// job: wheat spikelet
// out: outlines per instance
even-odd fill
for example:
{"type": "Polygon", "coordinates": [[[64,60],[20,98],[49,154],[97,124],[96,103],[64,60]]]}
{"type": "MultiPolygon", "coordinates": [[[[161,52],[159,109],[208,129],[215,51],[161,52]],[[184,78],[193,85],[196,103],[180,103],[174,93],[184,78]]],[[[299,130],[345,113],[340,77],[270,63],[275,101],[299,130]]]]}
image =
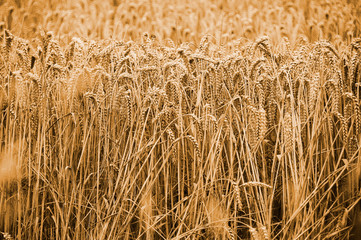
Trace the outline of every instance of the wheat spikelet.
{"type": "MultiPolygon", "coordinates": [[[[170,128],[167,128],[166,131],[169,137],[170,141],[170,146],[172,146],[175,142],[176,138],[175,140],[175,136],[173,132],[170,128]]],[[[172,151],[172,161],[174,162],[176,159],[176,148],[173,148],[172,151]]]]}
{"type": "Polygon", "coordinates": [[[14,37],[8,30],[5,30],[5,53],[6,61],[10,60],[9,59],[9,55],[11,50],[12,44],[14,37]]]}
{"type": "Polygon", "coordinates": [[[351,122],[352,118],[351,120],[352,114],[352,109],[353,111],[352,103],[351,101],[347,101],[347,104],[345,105],[344,112],[344,117],[346,122],[346,126],[348,126],[348,123],[351,122]]]}
{"type": "Polygon", "coordinates": [[[8,240],[12,240],[15,238],[11,238],[13,237],[8,233],[4,232],[0,232],[0,239],[8,240]]]}
{"type": "Polygon", "coordinates": [[[194,117],[193,118],[196,128],[196,130],[198,138],[198,140],[199,138],[202,142],[204,138],[204,133],[202,121],[198,120],[200,119],[195,118],[195,116],[194,115],[190,115],[194,117]]]}
{"type": "Polygon", "coordinates": [[[162,67],[163,71],[163,76],[166,81],[168,79],[168,75],[174,76],[173,75],[175,74],[171,74],[175,71],[173,70],[176,65],[176,61],[168,61],[170,62],[166,62],[162,67]]]}
{"type": "Polygon", "coordinates": [[[258,131],[257,138],[258,136],[258,141],[263,141],[264,137],[265,138],[267,130],[267,119],[266,112],[261,106],[257,111],[257,117],[258,127],[258,131]]]}
{"type": "Polygon", "coordinates": [[[161,111],[156,114],[153,120],[153,122],[157,122],[155,121],[160,120],[161,124],[161,128],[164,129],[166,128],[171,120],[170,119],[170,108],[168,107],[166,107],[161,110],[161,111]]]}
{"type": "Polygon", "coordinates": [[[305,124],[307,121],[308,113],[306,105],[304,101],[305,100],[300,100],[300,120],[302,124],[305,124]]]}
{"type": "Polygon", "coordinates": [[[180,100],[181,113],[184,114],[188,113],[189,112],[191,107],[189,103],[188,105],[187,95],[186,94],[182,94],[180,99],[181,101],[180,100]]]}
{"type": "Polygon", "coordinates": [[[249,78],[252,83],[256,82],[255,77],[255,73],[258,66],[260,64],[266,60],[264,59],[256,59],[258,60],[254,61],[251,67],[249,74],[250,77],[249,78]]]}
{"type": "Polygon", "coordinates": [[[196,140],[193,136],[189,135],[186,135],[186,136],[191,142],[195,150],[198,161],[201,161],[201,153],[198,142],[196,140]]]}
{"type": "Polygon", "coordinates": [[[332,95],[331,100],[332,112],[339,112],[340,98],[340,89],[336,81],[333,80],[331,81],[332,85],[332,95]]]}
{"type": "Polygon", "coordinates": [[[229,237],[230,240],[236,240],[235,234],[234,234],[233,230],[229,227],[227,225],[227,230],[229,237]]]}
{"type": "Polygon", "coordinates": [[[276,99],[271,98],[267,104],[267,109],[266,107],[267,113],[267,124],[268,128],[270,128],[274,127],[277,123],[277,104],[275,100],[276,99]]]}
{"type": "Polygon", "coordinates": [[[243,211],[243,206],[242,202],[240,198],[240,189],[238,185],[235,181],[232,181],[232,184],[234,188],[236,199],[237,204],[239,211],[243,211]]]}
{"type": "Polygon", "coordinates": [[[357,74],[359,65],[358,62],[359,57],[358,54],[354,54],[352,58],[351,59],[351,64],[349,74],[349,82],[347,82],[349,88],[346,90],[350,91],[353,87],[357,80],[357,74]]]}
{"type": "Polygon", "coordinates": [[[40,34],[41,34],[41,38],[43,47],[43,54],[46,55],[47,55],[48,49],[48,44],[51,39],[53,39],[54,32],[50,31],[46,33],[43,31],[41,31],[40,34]]]}
{"type": "Polygon", "coordinates": [[[257,230],[258,229],[252,228],[254,227],[249,227],[249,231],[251,234],[253,240],[262,240],[261,236],[257,230]]]}
{"type": "Polygon", "coordinates": [[[78,69],[76,70],[74,70],[72,76],[67,79],[66,82],[66,101],[69,103],[71,103],[74,97],[74,96],[76,89],[76,84],[78,77],[79,79],[80,71],[82,70],[78,69]]]}
{"type": "Polygon", "coordinates": [[[273,189],[271,188],[273,187],[265,183],[260,182],[256,182],[250,181],[252,182],[247,182],[242,184],[241,187],[261,187],[273,189]]]}
{"type": "Polygon", "coordinates": [[[8,98],[8,102],[10,109],[10,113],[12,117],[15,117],[16,101],[16,76],[20,74],[21,73],[14,72],[16,73],[12,73],[11,71],[9,81],[9,85],[8,92],[9,90],[8,98]]]}
{"type": "Polygon", "coordinates": [[[212,114],[207,114],[205,118],[204,118],[201,120],[207,119],[207,122],[204,121],[204,128],[208,128],[210,125],[209,123],[211,122],[212,123],[214,127],[213,131],[216,132],[218,131],[218,122],[215,116],[211,115],[212,114]]]}
{"type": "Polygon", "coordinates": [[[259,99],[259,104],[260,106],[264,106],[265,100],[265,95],[262,85],[259,83],[257,83],[256,86],[257,95],[259,99]]]}
{"type": "Polygon", "coordinates": [[[30,59],[29,54],[30,49],[29,42],[26,40],[21,39],[17,45],[18,45],[16,51],[17,54],[20,59],[20,64],[23,68],[22,70],[26,73],[30,71],[31,69],[30,59]]]}
{"type": "Polygon", "coordinates": [[[339,119],[341,124],[342,132],[343,133],[342,136],[342,140],[345,145],[347,142],[347,121],[343,115],[339,113],[334,113],[339,119]]]}
{"type": "Polygon", "coordinates": [[[221,68],[219,65],[215,70],[215,102],[218,103],[221,98],[221,94],[222,82],[223,84],[222,77],[221,68]]]}
{"type": "MultiPolygon", "coordinates": [[[[80,38],[74,37],[69,45],[69,49],[66,52],[66,60],[69,61],[67,62],[72,61],[74,65],[74,67],[81,67],[84,57],[83,52],[85,45],[83,41],[80,38]]],[[[87,49],[91,51],[94,49],[87,49]]],[[[94,48],[94,46],[91,47],[94,48]]]]}
{"type": "Polygon", "coordinates": [[[310,112],[314,111],[316,103],[319,90],[320,78],[320,77],[319,73],[316,73],[316,74],[313,78],[310,83],[309,95],[308,102],[309,110],[310,112]]]}
{"type": "Polygon", "coordinates": [[[346,58],[343,58],[341,64],[341,73],[338,72],[339,77],[338,78],[341,90],[341,93],[345,91],[346,91],[346,83],[348,83],[349,72],[348,72],[349,70],[346,58]]]}
{"type": "Polygon", "coordinates": [[[204,35],[206,36],[203,36],[200,42],[199,46],[199,50],[200,50],[202,54],[207,55],[208,55],[209,47],[209,35],[204,35]]]}
{"type": "Polygon", "coordinates": [[[125,96],[127,109],[127,124],[130,129],[132,122],[132,107],[131,92],[132,91],[128,90],[128,94],[125,96]]]}
{"type": "Polygon", "coordinates": [[[361,53],[361,48],[359,39],[355,39],[351,44],[351,51],[355,50],[359,53],[361,53]]]}
{"type": "Polygon", "coordinates": [[[328,42],[322,41],[324,42],[321,42],[322,47],[326,48],[329,52],[333,54],[337,59],[341,59],[340,58],[338,54],[333,45],[332,45],[328,42]]]}
{"type": "Polygon", "coordinates": [[[258,232],[261,232],[263,237],[263,240],[270,240],[270,236],[268,231],[266,227],[267,226],[261,225],[263,226],[259,227],[260,231],[258,232]]]}
{"type": "Polygon", "coordinates": [[[94,107],[95,105],[97,109],[100,104],[100,103],[97,102],[96,94],[95,94],[92,92],[86,92],[85,94],[84,92],[84,97],[90,99],[91,101],[94,105],[94,107]]]}
{"type": "Polygon", "coordinates": [[[179,49],[178,52],[181,57],[183,62],[186,67],[188,75],[189,74],[193,73],[192,72],[190,64],[188,59],[186,55],[185,54],[183,49],[179,49]]]}
{"type": "Polygon", "coordinates": [[[359,134],[361,125],[360,127],[361,122],[360,117],[361,119],[360,112],[360,106],[359,101],[355,95],[351,94],[351,98],[353,107],[353,115],[355,120],[354,125],[355,123],[355,130],[356,134],[359,134]]]}
{"type": "Polygon", "coordinates": [[[356,157],[355,153],[357,152],[358,146],[357,137],[353,135],[354,136],[351,136],[348,142],[348,146],[347,147],[349,159],[354,158],[352,157],[356,157]]]}
{"type": "Polygon", "coordinates": [[[268,42],[269,41],[269,37],[268,36],[264,36],[259,38],[255,41],[255,48],[254,46],[255,50],[257,47],[262,51],[263,55],[267,57],[271,60],[272,60],[272,55],[270,51],[270,46],[268,42]]]}
{"type": "Polygon", "coordinates": [[[168,101],[174,103],[172,104],[178,105],[179,103],[180,98],[179,97],[179,88],[178,84],[174,81],[170,80],[172,81],[168,81],[165,86],[165,91],[168,101]]]}
{"type": "Polygon", "coordinates": [[[329,130],[332,135],[334,131],[334,127],[333,114],[329,114],[327,117],[329,129],[329,130]]]}
{"type": "Polygon", "coordinates": [[[28,83],[27,80],[29,78],[28,75],[29,74],[25,75],[25,80],[24,77],[20,74],[15,74],[16,86],[16,95],[18,98],[18,103],[20,108],[24,108],[27,107],[27,99],[28,95],[27,88],[28,83]]]}
{"type": "Polygon", "coordinates": [[[65,64],[65,58],[63,53],[60,47],[60,45],[58,41],[53,39],[50,39],[47,43],[47,52],[45,62],[46,60],[46,65],[53,65],[57,63],[58,64],[62,66],[66,65],[65,64]]]}
{"type": "Polygon", "coordinates": [[[30,108],[31,112],[30,124],[32,137],[32,141],[35,141],[37,135],[39,123],[39,112],[38,103],[40,99],[40,84],[38,79],[36,78],[31,78],[33,85],[31,93],[32,100],[31,98],[31,104],[30,108]]]}
{"type": "Polygon", "coordinates": [[[97,100],[98,103],[100,104],[104,103],[106,95],[105,96],[104,86],[102,82],[100,82],[95,86],[97,86],[95,90],[96,90],[95,93],[97,100]]]}
{"type": "Polygon", "coordinates": [[[88,62],[92,62],[90,61],[94,60],[96,61],[97,55],[98,57],[100,47],[99,46],[94,40],[90,40],[92,41],[89,41],[86,53],[86,61],[88,62]]]}
{"type": "Polygon", "coordinates": [[[254,44],[253,48],[255,48],[252,50],[256,51],[255,50],[259,45],[264,43],[269,40],[269,37],[267,36],[263,36],[258,38],[257,38],[254,44]]]}
{"type": "Polygon", "coordinates": [[[26,53],[24,51],[17,49],[16,48],[16,52],[20,60],[22,66],[23,64],[24,68],[24,69],[26,73],[30,71],[30,69],[29,58],[27,58],[26,53]]]}
{"type": "Polygon", "coordinates": [[[256,147],[259,136],[258,134],[259,132],[259,123],[257,115],[258,111],[256,108],[251,105],[247,105],[247,108],[249,116],[249,126],[248,130],[249,132],[248,137],[248,141],[250,146],[252,150],[256,147]],[[253,120],[255,119],[256,121],[253,120]]]}
{"type": "Polygon", "coordinates": [[[293,148],[293,128],[292,117],[290,113],[288,111],[285,115],[284,119],[283,138],[286,153],[292,152],[293,148]]]}

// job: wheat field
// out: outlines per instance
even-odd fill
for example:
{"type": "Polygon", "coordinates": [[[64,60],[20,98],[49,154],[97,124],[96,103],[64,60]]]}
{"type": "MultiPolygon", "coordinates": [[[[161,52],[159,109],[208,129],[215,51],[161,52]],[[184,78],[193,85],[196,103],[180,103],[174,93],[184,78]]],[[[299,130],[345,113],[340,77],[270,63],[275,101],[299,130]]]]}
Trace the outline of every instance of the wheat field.
{"type": "Polygon", "coordinates": [[[64,1],[44,0],[0,0],[0,239],[87,239],[92,240],[115,239],[248,239],[256,240],[361,239],[361,2],[353,0],[296,0],[292,1],[182,0],[169,1],[155,0],[71,0],[64,1]]]}

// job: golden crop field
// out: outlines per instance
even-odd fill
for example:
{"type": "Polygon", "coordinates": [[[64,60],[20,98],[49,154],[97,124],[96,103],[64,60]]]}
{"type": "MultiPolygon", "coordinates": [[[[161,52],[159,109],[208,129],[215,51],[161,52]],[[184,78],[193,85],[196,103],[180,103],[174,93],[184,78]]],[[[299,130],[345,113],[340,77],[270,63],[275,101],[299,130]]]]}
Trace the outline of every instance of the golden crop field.
{"type": "Polygon", "coordinates": [[[65,0],[0,0],[0,239],[98,240],[127,239],[243,239],[262,240],[361,239],[361,2],[356,0],[252,0],[65,0]]]}

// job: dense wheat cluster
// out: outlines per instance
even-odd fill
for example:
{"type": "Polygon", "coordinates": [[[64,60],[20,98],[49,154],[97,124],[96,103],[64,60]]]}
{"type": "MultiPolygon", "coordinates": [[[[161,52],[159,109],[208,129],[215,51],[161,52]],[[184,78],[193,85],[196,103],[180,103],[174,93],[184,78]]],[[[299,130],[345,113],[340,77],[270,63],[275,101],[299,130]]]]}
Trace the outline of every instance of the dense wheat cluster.
{"type": "MultiPolygon", "coordinates": [[[[357,234],[361,194],[361,46],[359,17],[361,12],[359,3],[330,1],[319,5],[312,0],[306,3],[274,1],[268,8],[258,8],[247,0],[238,5],[236,1],[212,1],[211,7],[190,11],[189,17],[199,16],[198,22],[185,21],[174,29],[169,20],[170,16],[162,1],[132,2],[114,1],[105,3],[103,11],[92,9],[101,6],[98,1],[70,3],[47,2],[48,15],[35,14],[32,5],[40,2],[0,2],[0,9],[4,14],[0,45],[0,239],[233,239],[269,240],[274,239],[346,239],[357,234]],[[219,8],[236,10],[236,6],[254,10],[248,28],[236,25],[248,23],[219,8]],[[80,19],[95,13],[101,15],[85,24],[76,18],[72,27],[66,8],[78,11],[80,19]],[[211,25],[221,11],[224,15],[223,30],[211,25]],[[324,17],[328,18],[319,29],[308,25],[324,17]],[[295,15],[294,19],[281,24],[285,17],[295,15]],[[268,27],[259,22],[274,19],[268,27]],[[145,23],[155,13],[155,22],[145,23]],[[35,26],[41,21],[43,28],[35,26]]],[[[175,1],[179,5],[168,4],[180,16],[193,6],[186,1],[175,1]]],[[[196,6],[205,5],[209,1],[195,1],[196,6]]]]}

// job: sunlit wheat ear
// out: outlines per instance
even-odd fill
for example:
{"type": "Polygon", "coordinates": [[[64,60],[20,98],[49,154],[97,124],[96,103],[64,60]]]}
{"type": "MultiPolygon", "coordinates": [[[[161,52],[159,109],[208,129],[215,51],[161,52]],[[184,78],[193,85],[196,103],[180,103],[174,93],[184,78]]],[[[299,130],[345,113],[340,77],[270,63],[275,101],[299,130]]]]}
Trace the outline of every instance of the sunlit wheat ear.
{"type": "Polygon", "coordinates": [[[253,240],[262,240],[262,238],[258,231],[256,231],[258,230],[252,227],[249,227],[249,231],[251,235],[253,240]]]}
{"type": "Polygon", "coordinates": [[[361,126],[360,127],[361,121],[361,113],[359,101],[357,97],[355,95],[351,94],[350,95],[350,100],[351,98],[353,109],[352,107],[353,112],[352,115],[355,120],[354,124],[355,126],[355,132],[356,134],[360,134],[360,130],[361,126]]]}
{"type": "Polygon", "coordinates": [[[267,130],[267,121],[266,112],[261,106],[257,111],[258,130],[258,141],[263,141],[264,137],[265,138],[267,130]]]}
{"type": "Polygon", "coordinates": [[[210,35],[207,35],[203,36],[201,40],[199,45],[199,49],[204,55],[208,55],[209,47],[209,41],[210,35]]]}
{"type": "Polygon", "coordinates": [[[193,117],[193,121],[195,125],[197,136],[197,138],[201,140],[202,142],[204,138],[203,120],[202,119],[200,120],[194,115],[190,115],[193,117]]]}
{"type": "Polygon", "coordinates": [[[249,105],[247,106],[248,114],[248,124],[249,124],[247,129],[248,131],[248,140],[251,150],[253,151],[256,147],[259,136],[258,134],[259,132],[259,122],[257,117],[257,113],[258,113],[257,109],[251,105],[249,105]]]}
{"type": "Polygon", "coordinates": [[[357,153],[358,145],[357,137],[354,135],[349,139],[347,148],[348,152],[348,158],[350,159],[354,157],[356,158],[357,156],[356,151],[357,153]]]}
{"type": "Polygon", "coordinates": [[[27,107],[27,98],[29,95],[27,91],[27,83],[26,81],[21,74],[16,74],[15,72],[16,89],[16,93],[15,95],[17,99],[17,103],[18,103],[20,108],[24,108],[27,107]]]}
{"type": "Polygon", "coordinates": [[[235,181],[232,181],[232,184],[234,188],[236,200],[239,211],[243,211],[243,206],[240,196],[240,189],[238,185],[235,181]]]}
{"type": "Polygon", "coordinates": [[[165,86],[165,91],[168,101],[172,102],[173,104],[178,105],[179,103],[179,85],[175,82],[177,81],[170,80],[172,81],[168,81],[165,86]]]}
{"type": "Polygon", "coordinates": [[[229,237],[230,240],[236,240],[235,234],[234,233],[232,229],[228,226],[227,225],[227,229],[229,237]]]}
{"type": "Polygon", "coordinates": [[[339,113],[335,113],[335,114],[338,118],[339,119],[342,131],[342,140],[345,145],[347,142],[347,121],[343,115],[339,113]]]}
{"type": "Polygon", "coordinates": [[[251,182],[247,182],[241,185],[241,187],[262,187],[272,189],[272,186],[262,182],[258,182],[250,181],[251,182]]]}
{"type": "Polygon", "coordinates": [[[305,100],[300,100],[300,118],[301,124],[305,124],[307,120],[308,114],[308,110],[306,105],[304,101],[305,100]]]}
{"type": "Polygon", "coordinates": [[[41,97],[40,94],[41,89],[41,85],[39,80],[36,75],[31,75],[32,86],[31,95],[31,103],[30,108],[31,114],[30,125],[33,139],[34,141],[37,134],[39,119],[39,113],[38,104],[41,97]]]}
{"type": "Polygon", "coordinates": [[[83,53],[84,51],[85,45],[83,41],[80,38],[74,37],[73,38],[70,44],[69,43],[69,48],[66,53],[66,57],[67,61],[69,61],[71,60],[74,64],[75,67],[81,67],[81,65],[85,57],[83,53]]]}
{"type": "Polygon", "coordinates": [[[11,238],[13,237],[8,233],[4,232],[0,232],[0,239],[8,240],[12,240],[15,238],[11,238]]]}
{"type": "Polygon", "coordinates": [[[336,50],[333,45],[328,42],[324,41],[322,42],[321,43],[322,47],[323,47],[328,51],[334,55],[337,59],[341,59],[340,58],[336,50]]]}
{"type": "Polygon", "coordinates": [[[252,63],[252,66],[251,66],[249,74],[249,78],[252,83],[255,83],[256,81],[255,77],[256,75],[256,71],[259,65],[265,61],[265,59],[261,58],[262,59],[258,59],[252,63]]]}
{"type": "Polygon", "coordinates": [[[317,99],[317,97],[319,93],[320,77],[319,73],[316,73],[312,80],[311,78],[309,92],[309,96],[308,101],[309,111],[312,112],[314,111],[317,99]]]}
{"type": "Polygon", "coordinates": [[[46,61],[46,65],[51,65],[58,64],[62,66],[66,65],[65,64],[65,58],[62,50],[58,41],[54,39],[50,39],[47,43],[47,52],[45,60],[46,61]]]}
{"type": "Polygon", "coordinates": [[[30,66],[31,68],[29,53],[30,49],[28,41],[23,40],[19,40],[18,46],[17,47],[16,52],[20,61],[20,65],[22,66],[22,72],[26,73],[30,71],[30,66]]]}
{"type": "Polygon", "coordinates": [[[133,115],[132,110],[133,112],[132,107],[131,92],[129,89],[127,95],[125,95],[126,102],[127,106],[127,124],[130,129],[132,122],[132,113],[133,115]]]}
{"type": "Polygon", "coordinates": [[[5,55],[7,60],[9,60],[9,55],[11,48],[14,37],[8,30],[5,30],[5,55]]]}
{"type": "Polygon", "coordinates": [[[264,106],[265,100],[265,93],[263,89],[263,87],[259,82],[257,83],[256,84],[256,92],[259,99],[259,106],[262,107],[264,106]]]}
{"type": "Polygon", "coordinates": [[[255,41],[255,48],[257,48],[258,47],[262,52],[265,57],[267,57],[272,60],[272,55],[270,51],[270,46],[268,42],[269,41],[269,37],[268,36],[264,36],[259,38],[255,41]]]}
{"type": "Polygon", "coordinates": [[[268,128],[272,128],[277,124],[277,104],[275,99],[273,98],[272,97],[268,103],[267,110],[267,124],[268,128]]]}
{"type": "Polygon", "coordinates": [[[186,67],[188,75],[189,74],[191,74],[192,70],[191,72],[191,67],[187,56],[186,56],[184,51],[183,49],[179,49],[178,52],[181,57],[183,62],[186,67]]]}
{"type": "Polygon", "coordinates": [[[193,146],[194,147],[198,162],[199,161],[201,161],[201,153],[198,142],[197,141],[194,137],[190,135],[186,135],[186,137],[189,139],[193,146]]]}
{"type": "Polygon", "coordinates": [[[254,44],[253,48],[254,52],[259,45],[264,43],[269,40],[269,37],[267,36],[264,36],[257,38],[255,42],[254,43],[254,44]]]}
{"type": "Polygon", "coordinates": [[[172,150],[171,159],[172,157],[172,162],[175,162],[176,160],[177,152],[175,151],[177,151],[175,147],[173,146],[172,146],[175,142],[175,136],[173,132],[170,128],[169,129],[168,127],[166,131],[169,137],[170,142],[169,146],[171,146],[172,150]]]}
{"type": "Polygon", "coordinates": [[[10,74],[9,83],[8,103],[10,107],[10,113],[12,117],[15,117],[16,99],[16,75],[18,75],[19,74],[15,72],[10,74]]]}
{"type": "Polygon", "coordinates": [[[261,235],[262,233],[263,240],[270,240],[270,236],[268,231],[266,227],[267,226],[261,225],[263,226],[259,227],[259,231],[261,235]]]}
{"type": "Polygon", "coordinates": [[[328,79],[327,84],[329,84],[331,97],[331,111],[334,112],[339,112],[340,98],[340,90],[338,84],[335,80],[329,80],[328,79]]]}

